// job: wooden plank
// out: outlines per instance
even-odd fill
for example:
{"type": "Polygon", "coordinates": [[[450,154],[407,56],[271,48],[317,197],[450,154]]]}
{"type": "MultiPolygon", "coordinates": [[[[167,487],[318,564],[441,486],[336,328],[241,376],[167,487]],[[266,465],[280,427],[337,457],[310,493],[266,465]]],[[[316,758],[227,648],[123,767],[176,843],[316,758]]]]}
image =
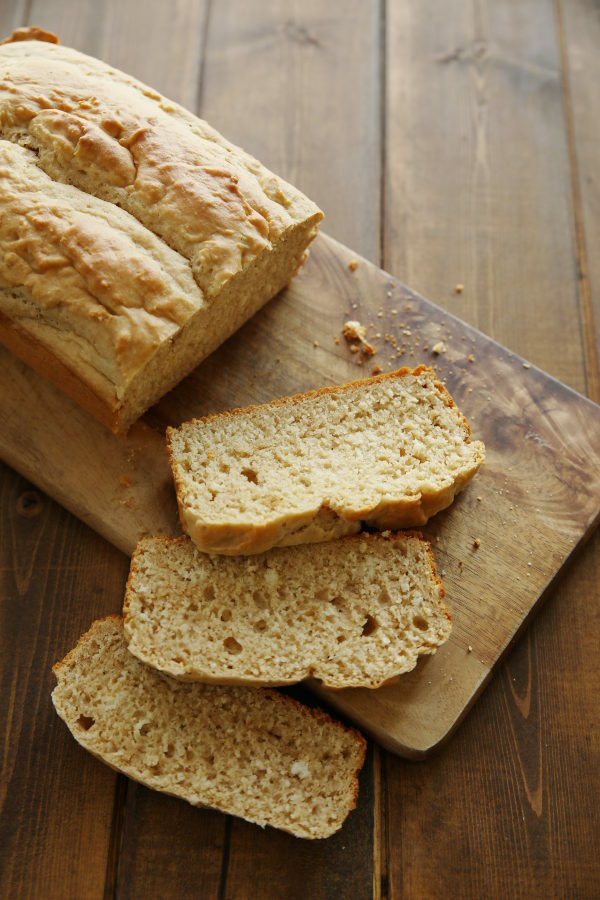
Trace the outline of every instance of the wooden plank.
{"type": "MultiPolygon", "coordinates": [[[[378,263],[379,259],[380,211],[379,4],[348,0],[334,6],[313,0],[283,4],[278,0],[253,0],[243,3],[222,0],[212,6],[202,84],[200,113],[232,140],[239,143],[279,174],[298,186],[324,209],[329,232],[378,263]],[[335,166],[324,163],[335,158],[335,166]]],[[[373,848],[373,765],[369,752],[362,774],[358,805],[340,833],[325,842],[300,842],[269,829],[263,832],[240,821],[231,821],[221,896],[250,897],[258,884],[261,897],[318,898],[338,896],[369,897],[373,848]]],[[[204,377],[216,376],[217,396],[204,380],[191,379],[198,396],[223,408],[249,394],[270,399],[280,391],[279,356],[298,387],[306,382],[316,350],[303,334],[297,342],[298,311],[288,317],[289,335],[279,334],[274,348],[271,309],[257,332],[250,330],[250,357],[237,355],[224,383],[219,362],[212,361],[204,377]],[[255,352],[257,343],[273,349],[273,354],[255,352]]],[[[167,417],[175,411],[168,402],[160,408],[167,417]]],[[[318,327],[319,314],[311,315],[312,327],[318,327]]],[[[328,367],[326,357],[317,362],[318,369],[328,367]]],[[[324,381],[332,381],[332,373],[323,373],[324,381]]]]}
{"type": "Polygon", "coordinates": [[[151,8],[141,0],[107,0],[101,3],[91,0],[32,0],[29,21],[56,33],[63,44],[100,58],[147,83],[167,96],[194,110],[196,104],[204,25],[208,5],[206,0],[172,0],[168,3],[152,3],[151,8]]]}
{"type": "Polygon", "coordinates": [[[600,20],[588,3],[577,0],[567,3],[556,1],[555,9],[563,86],[565,123],[569,147],[575,241],[578,275],[578,294],[588,395],[600,403],[600,368],[598,354],[600,343],[600,180],[598,176],[598,147],[600,143],[600,124],[595,114],[600,78],[600,20]]]}
{"type": "MultiPolygon", "coordinates": [[[[100,57],[130,73],[191,108],[196,106],[203,35],[207,4],[204,0],[180,0],[167,4],[125,3],[115,0],[100,4],[88,0],[66,3],[62,0],[33,0],[29,21],[58,33],[61,42],[100,57]]],[[[102,875],[106,869],[106,890],[110,896],[114,890],[129,897],[180,896],[197,892],[208,897],[218,892],[225,831],[225,817],[171,802],[122,779],[115,792],[115,811],[106,813],[99,804],[93,814],[110,829],[111,817],[117,826],[107,860],[102,860],[102,875]]],[[[75,456],[82,460],[94,455],[105,439],[104,429],[90,425],[85,434],[72,435],[68,421],[62,416],[62,438],[57,431],[55,449],[62,447],[62,469],[79,497],[77,504],[82,510],[86,503],[76,482],[79,473],[104,507],[103,519],[129,519],[134,530],[139,513],[135,495],[143,482],[151,489],[154,527],[173,531],[177,522],[170,475],[161,437],[146,428],[137,428],[121,443],[113,460],[116,467],[109,480],[113,486],[109,491],[93,470],[83,476],[82,468],[71,466],[75,456]],[[147,453],[147,440],[161,452],[147,453]],[[64,445],[71,445],[71,454],[65,458],[64,445]],[[156,493],[156,486],[162,483],[165,491],[156,493]]],[[[112,593],[112,605],[103,611],[116,611],[121,607],[124,584],[122,580],[112,593]]],[[[36,465],[40,472],[44,470],[43,460],[54,453],[44,439],[36,465]]],[[[131,543],[124,545],[114,533],[110,541],[130,552],[131,543]]],[[[79,629],[79,634],[91,623],[91,612],[79,629]]],[[[81,778],[79,769],[71,773],[71,779],[81,778]]],[[[97,854],[101,854],[103,845],[97,841],[97,854]]],[[[81,867],[89,865],[82,853],[81,867]]],[[[92,891],[72,895],[98,895],[92,891]]],[[[56,854],[62,847],[48,848],[56,854]]],[[[95,770],[96,762],[87,762],[95,770]]],[[[98,523],[88,519],[93,528],[98,523]]]]}
{"type": "Polygon", "coordinates": [[[388,11],[388,34],[386,218],[384,267],[409,285],[579,391],[586,389],[579,333],[579,315],[574,287],[576,274],[569,182],[569,160],[564,128],[561,84],[552,6],[544,0],[523,4],[510,1],[470,5],[457,0],[441,7],[431,0],[414,7],[408,2],[392,4],[388,11]],[[465,285],[462,294],[455,294],[456,283],[465,285]]]}
{"type": "Polygon", "coordinates": [[[127,569],[127,559],[15,474],[2,465],[0,496],[0,597],[0,634],[2,638],[0,712],[3,724],[2,774],[0,780],[0,868],[2,872],[2,893],[8,897],[102,896],[111,835],[116,774],[89,757],[74,741],[54,711],[49,697],[55,683],[50,667],[70,649],[94,616],[116,611],[127,569]],[[106,599],[112,597],[116,605],[111,608],[106,599]]]}
{"type": "MultiPolygon", "coordinates": [[[[387,265],[397,274],[578,389],[593,385],[589,370],[591,333],[580,312],[577,284],[583,249],[594,244],[578,228],[569,185],[573,158],[564,117],[564,71],[551,3],[446,4],[443,14],[434,3],[389,5],[388,106],[388,136],[393,152],[388,153],[387,265]],[[409,210],[397,211],[404,196],[409,196],[409,210]],[[457,282],[465,284],[463,294],[453,293],[457,282]]],[[[389,896],[437,896],[441,872],[449,896],[592,896],[600,878],[593,842],[600,823],[593,797],[598,793],[598,743],[590,734],[590,723],[595,722],[600,668],[593,648],[600,638],[598,618],[588,615],[598,596],[598,541],[596,537],[550,594],[546,609],[499,669],[492,684],[451,743],[417,768],[389,759],[382,775],[388,787],[384,814],[389,896]]],[[[580,126],[588,136],[594,127],[591,68],[580,69],[580,126]]],[[[589,37],[588,52],[597,56],[589,5],[577,3],[580,29],[589,37]]],[[[536,537],[526,527],[514,530],[514,548],[529,547],[536,537]]],[[[572,16],[572,4],[559,4],[566,17],[572,16]]],[[[572,501],[571,486],[563,500],[567,507],[572,501]]],[[[584,204],[590,198],[581,181],[584,204]]]]}
{"type": "Polygon", "coordinates": [[[374,262],[379,262],[380,131],[379,80],[379,2],[365,4],[355,0],[333,5],[313,0],[283,4],[278,0],[250,0],[243,3],[221,2],[213,4],[201,99],[201,114],[231,140],[240,144],[270,168],[300,188],[326,212],[326,231],[374,262]]]}

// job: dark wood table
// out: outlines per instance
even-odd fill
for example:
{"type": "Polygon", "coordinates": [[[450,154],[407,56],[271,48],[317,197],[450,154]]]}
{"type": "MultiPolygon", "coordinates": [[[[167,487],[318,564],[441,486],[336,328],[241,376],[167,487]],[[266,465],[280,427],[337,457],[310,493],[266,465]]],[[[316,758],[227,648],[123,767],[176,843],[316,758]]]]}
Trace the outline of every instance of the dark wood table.
{"type": "MultiPolygon", "coordinates": [[[[600,402],[598,347],[600,328],[600,19],[597,8],[584,0],[496,0],[492,3],[342,0],[338,2],[258,0],[85,0],[2,0],[0,32],[29,22],[56,31],[64,42],[116,64],[194,110],[319,202],[327,216],[324,230],[574,388],[600,402]]],[[[127,558],[6,467],[2,467],[0,569],[2,773],[0,784],[0,895],[12,898],[187,897],[252,898],[600,897],[600,730],[600,572],[598,535],[576,557],[452,740],[427,762],[410,763],[370,745],[357,808],[337,837],[312,844],[151,793],[98,763],[78,748],[50,706],[51,666],[98,615],[119,611],[128,567],[127,558]]]]}

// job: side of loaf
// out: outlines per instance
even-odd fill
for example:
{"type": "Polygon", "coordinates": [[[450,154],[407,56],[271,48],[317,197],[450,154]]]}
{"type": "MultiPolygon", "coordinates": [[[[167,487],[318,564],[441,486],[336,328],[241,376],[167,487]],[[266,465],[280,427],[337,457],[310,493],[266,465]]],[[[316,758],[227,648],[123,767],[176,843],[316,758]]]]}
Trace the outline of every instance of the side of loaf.
{"type": "Polygon", "coordinates": [[[179,797],[197,806],[209,806],[262,825],[271,825],[303,838],[324,838],[337,831],[356,802],[359,772],[364,760],[365,742],[359,733],[336,722],[320,711],[310,709],[276,692],[249,688],[220,687],[177,682],[145,666],[128,652],[120,618],[112,617],[96,621],[71,652],[53,668],[58,682],[52,694],[53,705],[79,743],[108,765],[151,788],[179,797]]]}
{"type": "Polygon", "coordinates": [[[188,538],[144,538],[133,555],[124,604],[124,627],[130,651],[143,662],[181,680],[236,684],[285,685],[315,676],[328,688],[363,687],[376,688],[415,667],[419,655],[432,653],[450,635],[451,617],[443,602],[444,591],[436,572],[430,547],[418,534],[357,535],[326,543],[272,549],[261,556],[243,557],[210,556],[199,551],[188,538]]]}
{"type": "Polygon", "coordinates": [[[264,405],[199,419],[167,430],[167,441],[183,528],[201,551],[231,555],[260,553],[274,546],[323,541],[359,531],[363,523],[384,531],[424,524],[432,515],[449,506],[478,470],[484,458],[484,443],[471,440],[469,425],[431,369],[421,366],[288,398],[264,405]]]}
{"type": "Polygon", "coordinates": [[[124,430],[282,288],[301,264],[323,214],[310,200],[190,113],[133,78],[93,58],[45,40],[16,40],[0,46],[0,297],[0,341],[118,433],[124,430]]]}

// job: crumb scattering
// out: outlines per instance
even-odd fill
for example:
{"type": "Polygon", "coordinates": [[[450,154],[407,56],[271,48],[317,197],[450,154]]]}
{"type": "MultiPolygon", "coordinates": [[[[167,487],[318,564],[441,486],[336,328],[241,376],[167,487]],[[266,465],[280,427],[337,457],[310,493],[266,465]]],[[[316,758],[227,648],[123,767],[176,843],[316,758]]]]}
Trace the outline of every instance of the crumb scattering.
{"type": "Polygon", "coordinates": [[[432,353],[436,355],[446,352],[446,348],[444,343],[441,341],[435,344],[432,348],[432,353]]]}
{"type": "Polygon", "coordinates": [[[372,374],[375,375],[380,374],[382,370],[380,366],[377,363],[372,369],[372,374]]]}
{"type": "Polygon", "coordinates": [[[348,269],[352,272],[356,271],[359,265],[358,260],[354,259],[352,259],[348,264],[348,269]]]}
{"type": "Polygon", "coordinates": [[[481,542],[479,538],[474,538],[473,543],[473,545],[474,549],[478,549],[481,545],[481,542]]]}

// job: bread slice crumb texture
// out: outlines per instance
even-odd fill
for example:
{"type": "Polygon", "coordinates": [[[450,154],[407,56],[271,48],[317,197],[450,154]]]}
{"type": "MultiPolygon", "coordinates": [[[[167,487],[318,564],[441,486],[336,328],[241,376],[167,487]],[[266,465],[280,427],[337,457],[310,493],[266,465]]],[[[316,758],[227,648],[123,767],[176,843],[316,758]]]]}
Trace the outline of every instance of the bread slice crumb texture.
{"type": "Polygon", "coordinates": [[[66,658],[54,667],[58,683],[52,694],[53,706],[81,745],[110,766],[149,787],[184,799],[194,805],[209,806],[264,826],[268,824],[304,838],[326,837],[338,830],[356,801],[359,771],[364,760],[365,742],[360,733],[335,722],[319,710],[312,710],[273,691],[179,683],[145,666],[128,652],[121,619],[114,617],[96,621],[66,658]]]}
{"type": "Polygon", "coordinates": [[[320,544],[278,548],[254,557],[209,556],[200,552],[188,538],[146,538],[141,541],[133,556],[124,605],[124,623],[130,651],[147,664],[180,679],[222,683],[284,685],[314,676],[329,688],[362,687],[374,688],[414,668],[419,655],[432,653],[451,633],[451,618],[442,600],[445,591],[436,573],[429,545],[417,535],[362,535],[320,544]]]}
{"type": "Polygon", "coordinates": [[[360,531],[362,521],[381,530],[423,525],[431,515],[448,506],[474,475],[484,459],[484,444],[470,439],[469,425],[431,369],[419,367],[284,399],[265,405],[196,420],[166,432],[183,528],[202,551],[227,554],[258,553],[277,545],[317,542],[360,531]]]}

